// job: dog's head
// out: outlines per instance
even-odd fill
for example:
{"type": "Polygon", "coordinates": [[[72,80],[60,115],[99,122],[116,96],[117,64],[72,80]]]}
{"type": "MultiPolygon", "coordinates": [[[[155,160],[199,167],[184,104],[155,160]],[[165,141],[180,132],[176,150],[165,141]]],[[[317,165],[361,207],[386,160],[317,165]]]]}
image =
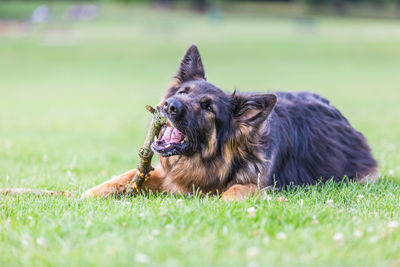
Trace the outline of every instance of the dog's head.
{"type": "Polygon", "coordinates": [[[264,94],[260,93],[244,94],[237,93],[229,94],[224,92],[206,80],[203,64],[197,47],[193,45],[187,50],[175,77],[175,81],[167,91],[160,105],[161,111],[168,119],[170,124],[164,127],[159,137],[152,145],[152,149],[161,156],[183,155],[189,157],[199,152],[203,158],[209,158],[223,152],[224,146],[229,143],[233,144],[239,141],[243,134],[251,135],[253,130],[257,130],[267,118],[276,103],[276,96],[272,94],[264,94]]]}

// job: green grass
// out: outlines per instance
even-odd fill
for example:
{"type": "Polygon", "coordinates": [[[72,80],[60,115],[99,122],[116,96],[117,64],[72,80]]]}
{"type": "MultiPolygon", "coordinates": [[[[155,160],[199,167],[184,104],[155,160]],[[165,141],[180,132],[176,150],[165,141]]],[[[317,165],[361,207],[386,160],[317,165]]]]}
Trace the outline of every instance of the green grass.
{"type": "Polygon", "coordinates": [[[180,11],[171,13],[139,7],[104,6],[100,18],[86,22],[70,22],[60,19],[30,27],[11,22],[0,34],[0,187],[28,187],[76,192],[74,197],[0,196],[0,266],[63,266],[165,265],[264,266],[322,265],[335,266],[395,266],[400,264],[400,227],[391,229],[390,222],[399,221],[400,191],[400,106],[400,23],[395,21],[340,19],[316,17],[304,22],[288,18],[275,18],[225,13],[222,17],[202,16],[180,11]],[[193,42],[199,46],[209,81],[228,91],[307,90],[317,92],[330,99],[367,138],[380,165],[381,181],[367,186],[353,183],[342,185],[331,184],[270,193],[271,201],[261,197],[238,203],[221,203],[218,198],[176,197],[167,195],[121,199],[79,199],[80,192],[136,165],[138,158],[136,152],[144,139],[149,117],[143,106],[157,103],[186,49],[193,42]],[[343,233],[343,240],[334,240],[334,234],[343,233]],[[256,209],[255,218],[247,211],[251,206],[256,209]],[[280,196],[285,196],[289,201],[279,202],[280,196]]]}

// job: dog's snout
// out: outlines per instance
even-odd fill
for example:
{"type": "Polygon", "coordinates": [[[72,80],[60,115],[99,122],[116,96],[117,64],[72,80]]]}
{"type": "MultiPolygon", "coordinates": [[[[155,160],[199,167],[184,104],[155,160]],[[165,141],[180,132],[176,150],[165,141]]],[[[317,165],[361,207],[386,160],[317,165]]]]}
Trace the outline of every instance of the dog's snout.
{"type": "Polygon", "coordinates": [[[177,99],[173,98],[170,98],[166,100],[163,107],[164,112],[170,116],[174,118],[176,118],[180,116],[183,112],[183,106],[182,102],[177,99]]]}

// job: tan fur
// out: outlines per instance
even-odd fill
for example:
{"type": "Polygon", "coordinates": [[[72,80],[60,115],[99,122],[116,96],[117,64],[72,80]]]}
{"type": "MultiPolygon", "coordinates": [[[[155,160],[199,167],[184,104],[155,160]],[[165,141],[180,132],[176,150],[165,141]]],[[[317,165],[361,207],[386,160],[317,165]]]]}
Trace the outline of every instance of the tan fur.
{"type": "MultiPolygon", "coordinates": [[[[128,185],[135,175],[136,173],[136,169],[134,169],[115,177],[110,180],[103,183],[86,191],[82,195],[82,197],[99,197],[99,196],[103,197],[116,196],[120,195],[124,193],[128,185]]],[[[149,191],[156,192],[162,190],[162,184],[165,173],[159,169],[154,171],[150,172],[150,178],[144,181],[142,188],[149,191]]]]}
{"type": "Polygon", "coordinates": [[[204,193],[210,192],[210,187],[215,189],[210,193],[215,193],[217,190],[222,191],[223,189],[224,181],[220,181],[226,176],[226,168],[222,162],[209,166],[205,166],[200,156],[201,155],[194,155],[191,159],[180,156],[176,156],[167,158],[162,161],[167,167],[171,166],[170,160],[174,161],[174,165],[169,171],[165,178],[164,186],[167,191],[172,192],[178,192],[191,193],[195,190],[199,190],[204,193]]]}
{"type": "Polygon", "coordinates": [[[212,157],[215,154],[217,145],[217,136],[215,127],[214,127],[211,134],[210,134],[207,147],[206,148],[202,153],[203,157],[206,158],[212,157]]]}
{"type": "Polygon", "coordinates": [[[234,200],[242,200],[249,197],[253,196],[257,191],[257,186],[253,184],[248,184],[244,185],[240,184],[236,184],[232,186],[228,189],[228,190],[223,193],[222,198],[224,200],[229,200],[227,201],[234,200]]]}

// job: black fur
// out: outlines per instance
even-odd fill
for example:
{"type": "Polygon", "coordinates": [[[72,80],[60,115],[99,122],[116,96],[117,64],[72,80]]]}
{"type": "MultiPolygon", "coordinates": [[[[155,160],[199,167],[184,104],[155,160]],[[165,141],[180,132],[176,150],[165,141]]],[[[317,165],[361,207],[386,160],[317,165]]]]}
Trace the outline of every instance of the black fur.
{"type": "Polygon", "coordinates": [[[273,176],[278,187],[290,184],[300,185],[305,184],[315,184],[318,180],[325,181],[331,178],[338,182],[346,176],[351,179],[364,177],[375,172],[377,165],[371,154],[370,149],[363,135],[354,129],[343,115],[325,99],[316,94],[306,92],[294,93],[277,92],[278,102],[270,116],[270,123],[268,129],[264,134],[263,145],[269,151],[276,151],[273,167],[273,176]]]}

